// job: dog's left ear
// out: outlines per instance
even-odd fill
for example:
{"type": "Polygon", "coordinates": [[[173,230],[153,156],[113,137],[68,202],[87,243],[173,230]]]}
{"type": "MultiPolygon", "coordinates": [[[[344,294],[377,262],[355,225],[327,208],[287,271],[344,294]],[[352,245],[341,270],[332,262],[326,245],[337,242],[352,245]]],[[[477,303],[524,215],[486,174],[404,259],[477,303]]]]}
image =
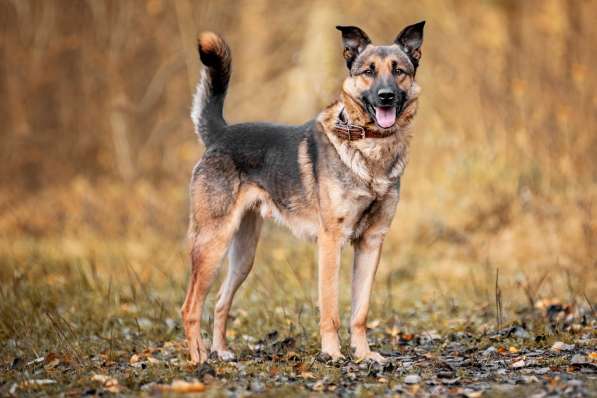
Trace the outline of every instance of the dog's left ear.
{"type": "Polygon", "coordinates": [[[426,21],[422,21],[415,24],[407,26],[399,33],[394,42],[396,44],[408,55],[416,69],[421,57],[421,47],[423,40],[423,29],[426,21]]]}
{"type": "Polygon", "coordinates": [[[336,29],[342,32],[343,53],[348,69],[350,70],[353,62],[357,56],[371,41],[365,32],[356,26],[336,26],[336,29]]]}

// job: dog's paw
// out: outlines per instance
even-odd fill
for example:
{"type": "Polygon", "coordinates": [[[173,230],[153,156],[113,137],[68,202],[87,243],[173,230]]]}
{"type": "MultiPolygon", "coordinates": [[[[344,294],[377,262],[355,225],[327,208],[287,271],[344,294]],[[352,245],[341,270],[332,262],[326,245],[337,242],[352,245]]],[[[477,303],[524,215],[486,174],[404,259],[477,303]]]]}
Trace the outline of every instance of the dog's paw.
{"type": "Polygon", "coordinates": [[[202,350],[198,349],[194,349],[190,351],[191,361],[191,363],[200,365],[204,363],[208,359],[208,355],[207,351],[202,350]]]}
{"type": "Polygon", "coordinates": [[[236,356],[233,352],[226,350],[219,350],[217,351],[213,351],[212,354],[216,354],[218,359],[225,362],[232,362],[236,360],[236,356]]]}
{"type": "Polygon", "coordinates": [[[345,360],[345,356],[339,351],[329,352],[323,352],[323,351],[318,354],[317,359],[321,362],[326,363],[330,363],[341,362],[345,360]]]}
{"type": "Polygon", "coordinates": [[[373,361],[380,364],[386,364],[388,360],[388,359],[383,356],[377,352],[373,351],[369,351],[360,354],[356,352],[355,357],[362,361],[373,361]]]}

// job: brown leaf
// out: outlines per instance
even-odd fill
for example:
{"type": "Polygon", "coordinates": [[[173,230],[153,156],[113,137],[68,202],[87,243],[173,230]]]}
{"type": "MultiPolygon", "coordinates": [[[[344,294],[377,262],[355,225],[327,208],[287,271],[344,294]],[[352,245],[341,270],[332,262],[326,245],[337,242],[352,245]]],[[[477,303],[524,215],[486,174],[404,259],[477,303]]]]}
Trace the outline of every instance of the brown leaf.
{"type": "Polygon", "coordinates": [[[367,325],[366,325],[368,329],[373,329],[377,328],[380,324],[381,323],[379,319],[375,319],[375,320],[368,322],[367,325]]]}
{"type": "Polygon", "coordinates": [[[175,380],[169,385],[157,385],[157,389],[164,392],[183,393],[194,393],[201,392],[205,391],[205,385],[198,381],[189,382],[182,380],[175,380]]]}
{"type": "Polygon", "coordinates": [[[119,393],[121,389],[121,387],[119,384],[118,380],[109,376],[100,374],[95,374],[91,377],[92,381],[96,381],[102,384],[103,387],[108,391],[114,393],[119,393]]]}
{"type": "Polygon", "coordinates": [[[140,362],[141,359],[139,355],[135,354],[130,357],[129,362],[131,364],[135,364],[139,362],[140,362]]]}
{"type": "Polygon", "coordinates": [[[414,334],[410,333],[403,333],[405,334],[401,334],[400,339],[404,341],[410,341],[414,338],[414,334]]]}

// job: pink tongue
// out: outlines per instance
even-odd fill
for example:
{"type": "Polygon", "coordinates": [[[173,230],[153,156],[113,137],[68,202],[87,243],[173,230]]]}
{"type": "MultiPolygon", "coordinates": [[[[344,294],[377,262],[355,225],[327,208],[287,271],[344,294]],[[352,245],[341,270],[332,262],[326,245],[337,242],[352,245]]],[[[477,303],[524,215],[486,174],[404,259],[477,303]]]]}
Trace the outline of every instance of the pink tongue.
{"type": "Polygon", "coordinates": [[[376,115],[376,119],[380,127],[384,128],[388,128],[394,125],[396,118],[396,111],[394,107],[375,107],[376,115]]]}

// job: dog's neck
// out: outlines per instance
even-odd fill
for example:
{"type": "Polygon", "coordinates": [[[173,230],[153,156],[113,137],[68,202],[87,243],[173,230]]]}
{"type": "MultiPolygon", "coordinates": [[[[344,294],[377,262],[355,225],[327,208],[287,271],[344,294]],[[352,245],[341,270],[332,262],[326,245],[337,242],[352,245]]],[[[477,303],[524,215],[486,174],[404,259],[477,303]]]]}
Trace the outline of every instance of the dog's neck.
{"type": "Polygon", "coordinates": [[[360,104],[346,92],[342,91],[339,100],[332,104],[321,112],[317,119],[328,139],[335,148],[341,160],[359,179],[363,181],[376,196],[381,197],[395,184],[403,173],[407,163],[408,148],[411,137],[410,128],[417,109],[418,85],[398,117],[394,126],[389,129],[380,129],[360,104]],[[382,130],[383,138],[367,138],[354,141],[344,139],[338,136],[334,130],[342,111],[344,114],[345,122],[371,130],[382,130]]]}

